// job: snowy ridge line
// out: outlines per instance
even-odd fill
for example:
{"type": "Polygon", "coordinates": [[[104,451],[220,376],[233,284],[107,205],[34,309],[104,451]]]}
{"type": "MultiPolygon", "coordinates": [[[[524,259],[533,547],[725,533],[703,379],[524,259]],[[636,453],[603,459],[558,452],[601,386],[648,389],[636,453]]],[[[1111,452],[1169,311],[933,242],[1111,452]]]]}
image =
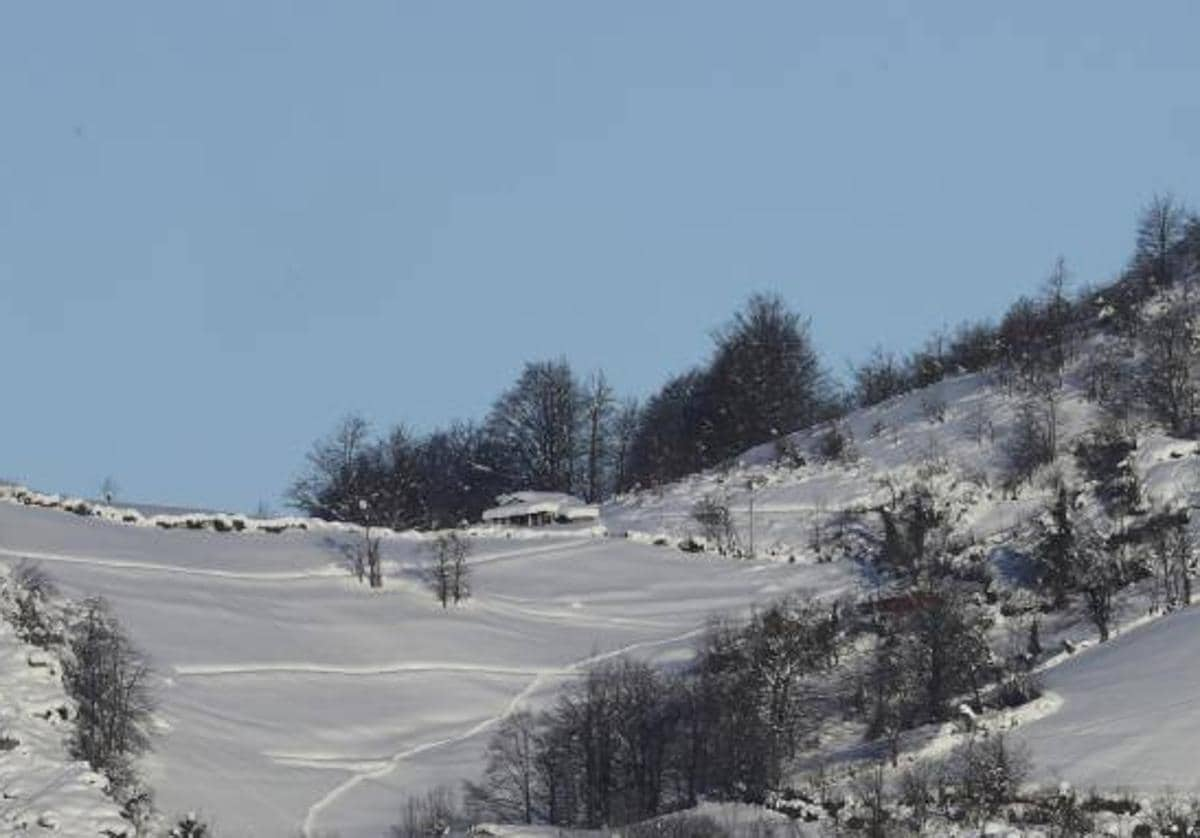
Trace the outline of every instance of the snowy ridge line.
{"type": "Polygon", "coordinates": [[[185,567],[130,560],[4,548],[0,548],[0,556],[18,560],[25,559],[38,561],[88,565],[115,569],[155,573],[165,573],[194,576],[265,582],[297,581],[346,576],[345,569],[335,564],[323,568],[306,571],[234,571],[185,567]]]}
{"type": "MultiPolygon", "coordinates": [[[[278,516],[270,518],[259,518],[239,513],[197,511],[191,512],[146,514],[134,507],[123,507],[60,494],[38,492],[24,486],[0,482],[0,502],[53,510],[130,526],[159,529],[204,531],[226,534],[280,534],[289,530],[360,534],[363,528],[356,524],[304,516],[278,516]]],[[[478,536],[499,535],[520,540],[558,538],[592,538],[608,534],[602,525],[563,531],[523,531],[495,525],[477,524],[465,529],[468,534],[478,536]]],[[[429,534],[415,529],[397,530],[382,526],[372,527],[372,533],[381,537],[420,541],[428,538],[429,534]]]]}
{"type": "Polygon", "coordinates": [[[707,630],[702,626],[665,639],[641,641],[607,652],[593,655],[576,661],[557,671],[537,674],[528,685],[515,695],[500,712],[477,723],[461,733],[448,737],[419,745],[393,755],[377,768],[357,774],[333,789],[310,807],[301,829],[304,838],[313,838],[315,822],[320,813],[339,798],[363,782],[383,776],[404,760],[431,750],[455,744],[471,738],[498,724],[519,709],[521,705],[540,689],[547,678],[580,674],[590,666],[642,649],[668,645],[693,638],[707,630]]]}
{"type": "MultiPolygon", "coordinates": [[[[344,532],[362,532],[358,525],[302,516],[284,516],[261,518],[235,513],[199,512],[147,515],[135,508],[99,503],[81,498],[35,491],[20,485],[0,483],[0,501],[76,514],[82,517],[93,517],[115,523],[150,528],[199,530],[231,534],[246,533],[262,533],[277,534],[290,530],[344,532]]],[[[419,539],[423,536],[415,530],[399,531],[384,527],[377,527],[372,530],[382,536],[419,539]]]]}

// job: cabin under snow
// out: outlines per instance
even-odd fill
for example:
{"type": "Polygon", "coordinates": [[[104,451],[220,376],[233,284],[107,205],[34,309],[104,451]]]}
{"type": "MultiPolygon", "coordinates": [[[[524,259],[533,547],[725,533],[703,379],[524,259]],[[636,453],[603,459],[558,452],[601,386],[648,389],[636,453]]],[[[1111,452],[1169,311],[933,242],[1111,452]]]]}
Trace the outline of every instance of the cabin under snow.
{"type": "Polygon", "coordinates": [[[562,524],[599,520],[599,507],[587,504],[575,496],[563,493],[534,491],[524,491],[497,496],[497,506],[483,511],[482,518],[485,523],[525,526],[539,526],[557,523],[562,524]]]}

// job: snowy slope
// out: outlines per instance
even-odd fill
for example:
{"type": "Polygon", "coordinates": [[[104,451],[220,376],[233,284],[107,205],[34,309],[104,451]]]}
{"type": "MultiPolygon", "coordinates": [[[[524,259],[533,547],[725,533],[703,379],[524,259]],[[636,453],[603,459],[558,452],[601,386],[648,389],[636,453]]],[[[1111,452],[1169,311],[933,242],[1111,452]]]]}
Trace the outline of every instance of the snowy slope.
{"type": "MultiPolygon", "coordinates": [[[[147,768],[165,811],[201,810],[224,836],[338,833],[343,838],[378,835],[395,817],[403,795],[476,775],[490,726],[518,705],[545,701],[588,663],[627,651],[661,662],[685,657],[710,614],[739,612],[797,589],[831,595],[869,590],[864,565],[828,546],[840,513],[876,506],[916,479],[926,481],[951,508],[953,533],[991,557],[1002,582],[1013,551],[1029,543],[1031,519],[1046,506],[1049,483],[1039,477],[1014,498],[1001,489],[1002,443],[1013,422],[1015,401],[981,375],[954,378],[846,417],[857,456],[852,462],[825,463],[815,453],[821,429],[794,434],[791,441],[807,460],[798,467],[777,463],[773,444],[747,452],[740,463],[654,490],[623,496],[602,507],[603,530],[510,533],[485,527],[471,536],[475,597],[467,607],[442,611],[421,581],[428,539],[414,534],[389,534],[383,541],[386,587],[374,593],[349,578],[342,553],[355,537],[353,529],[288,519],[285,532],[189,530],[186,514],[159,521],[110,509],[85,515],[0,501],[0,560],[39,559],[71,596],[103,594],[161,672],[164,731],[147,768]],[[699,534],[690,514],[695,501],[709,494],[725,499],[734,511],[743,544],[749,543],[749,481],[753,481],[755,547],[763,562],[742,562],[673,549],[675,540],[699,534]]],[[[1147,489],[1159,502],[1189,502],[1198,483],[1196,445],[1148,432],[1133,459],[1147,489]]],[[[1095,421],[1095,410],[1069,373],[1059,407],[1063,452],[1095,421]]],[[[1045,626],[1045,642],[1088,639],[1093,632],[1077,610],[1045,626]]],[[[1065,710],[1029,729],[1042,738],[1070,728],[1074,688],[1064,681],[1065,710]]],[[[1057,464],[1070,481],[1079,481],[1068,453],[1057,464]]],[[[1123,622],[1137,617],[1143,604],[1134,598],[1121,613],[1123,622]]],[[[1124,640],[1091,656],[1120,655],[1124,640]]],[[[1110,711],[1084,707],[1087,718],[1110,711]]],[[[1046,752],[1069,753],[1060,742],[1046,752]]]]}
{"type": "MultiPolygon", "coordinates": [[[[852,438],[855,456],[851,462],[826,462],[816,453],[823,427],[793,434],[788,439],[807,461],[797,468],[780,462],[773,443],[754,448],[729,467],[693,475],[663,487],[622,495],[604,506],[603,519],[610,532],[648,537],[664,535],[676,540],[701,534],[690,513],[697,500],[707,496],[722,499],[732,511],[742,546],[747,546],[750,533],[750,507],[753,494],[755,556],[762,558],[815,558],[814,535],[819,529],[825,542],[841,511],[862,511],[887,501],[895,490],[922,480],[952,506],[951,531],[964,540],[991,546],[1007,545],[1027,531],[1029,522],[1044,509],[1050,496],[1047,479],[1055,470],[1076,488],[1084,485],[1070,453],[1076,441],[1097,423],[1098,409],[1084,398],[1078,373],[1068,370],[1058,404],[1060,457],[1013,498],[1002,489],[1005,466],[1004,445],[1016,418],[1018,400],[981,374],[959,376],[849,414],[841,424],[852,438]]],[[[1191,503],[1200,489],[1200,449],[1195,442],[1172,439],[1148,427],[1141,436],[1133,464],[1144,484],[1147,497],[1162,505],[1191,503]]]]}
{"type": "Polygon", "coordinates": [[[1200,639],[1200,609],[1193,607],[1132,631],[1104,645],[1085,651],[1046,673],[1046,686],[1062,700],[1059,711],[1020,729],[1019,736],[1031,745],[1038,777],[1048,781],[1065,780],[1077,788],[1126,789],[1155,793],[1169,789],[1192,792],[1200,791],[1196,754],[1200,741],[1200,672],[1197,650],[1200,639]]]}
{"type": "MultiPolygon", "coordinates": [[[[842,424],[851,435],[856,456],[852,462],[825,462],[816,451],[823,428],[800,432],[789,438],[807,462],[796,468],[778,462],[774,445],[765,445],[747,452],[732,468],[693,475],[669,486],[622,496],[604,507],[604,521],[612,532],[664,533],[678,538],[699,534],[690,516],[694,502],[707,495],[723,499],[733,511],[742,542],[749,542],[750,480],[754,481],[753,499],[756,554],[779,557],[813,555],[812,542],[815,524],[831,522],[838,511],[876,506],[888,497],[887,480],[900,488],[919,478],[932,478],[943,492],[962,495],[971,518],[957,522],[957,529],[974,531],[981,538],[1006,532],[1038,505],[1037,492],[1028,492],[1017,502],[1007,500],[998,488],[1003,462],[1001,444],[1014,419],[1014,402],[982,375],[968,375],[946,380],[923,391],[901,395],[881,404],[852,413],[842,424]],[[981,442],[974,439],[973,426],[981,415],[989,425],[981,442]],[[943,419],[929,418],[925,405],[944,404],[943,419]]],[[[1073,392],[1062,404],[1064,438],[1069,438],[1087,429],[1093,414],[1091,406],[1073,392]]]]}
{"type": "Polygon", "coordinates": [[[57,657],[20,641],[7,621],[0,620],[0,836],[50,834],[66,836],[98,836],[109,830],[120,835],[131,826],[120,817],[116,804],[103,793],[108,781],[68,755],[64,741],[71,731],[70,716],[72,705],[63,688],[57,657]]]}
{"type": "Polygon", "coordinates": [[[423,539],[408,535],[384,540],[386,587],[375,593],[353,581],[341,563],[345,535],[294,531],[277,535],[152,529],[11,504],[0,504],[0,561],[30,556],[44,563],[68,596],[103,595],[164,677],[161,714],[168,727],[149,762],[150,780],[166,813],[198,809],[226,836],[337,832],[343,838],[378,836],[395,817],[404,794],[476,775],[490,724],[520,703],[545,699],[589,662],[628,650],[660,661],[686,653],[709,613],[734,611],[796,589],[842,590],[856,583],[852,566],[738,563],[596,536],[472,539],[476,597],[464,608],[442,611],[418,577],[425,559],[423,539]]]}

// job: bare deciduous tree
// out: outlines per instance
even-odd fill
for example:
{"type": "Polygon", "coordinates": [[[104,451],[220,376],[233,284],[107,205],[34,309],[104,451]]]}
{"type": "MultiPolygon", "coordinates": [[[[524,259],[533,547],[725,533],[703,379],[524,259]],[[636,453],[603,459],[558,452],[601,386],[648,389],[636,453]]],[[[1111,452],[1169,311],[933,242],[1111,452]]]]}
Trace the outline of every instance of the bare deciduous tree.
{"type": "Polygon", "coordinates": [[[1003,805],[1013,800],[1032,770],[1032,760],[1027,746],[1009,741],[1003,733],[999,732],[971,739],[951,755],[946,766],[949,781],[957,788],[968,817],[972,822],[979,823],[996,814],[1003,805]]]}
{"type": "Polygon", "coordinates": [[[526,364],[517,382],[496,401],[488,420],[488,435],[494,442],[501,461],[501,470],[522,487],[551,491],[572,492],[576,485],[580,451],[581,400],[579,386],[567,360],[559,360],[526,364]]]}
{"type": "Polygon", "coordinates": [[[885,351],[881,346],[875,346],[867,360],[853,369],[855,398],[860,406],[870,406],[881,402],[910,388],[911,382],[903,366],[892,353],[885,351]]]}
{"type": "Polygon", "coordinates": [[[433,562],[430,574],[430,580],[438,601],[446,608],[451,600],[457,604],[467,598],[470,592],[468,563],[469,543],[455,531],[438,535],[431,546],[433,562]]]}
{"type": "Polygon", "coordinates": [[[1188,435],[1195,432],[1200,401],[1200,385],[1198,381],[1200,370],[1200,357],[1196,356],[1197,326],[1194,310],[1187,303],[1172,306],[1148,324],[1142,335],[1144,357],[1140,372],[1141,390],[1146,405],[1155,416],[1167,424],[1173,434],[1188,435]]]}
{"type": "Polygon", "coordinates": [[[641,409],[636,399],[626,399],[620,403],[614,415],[612,430],[612,452],[613,470],[611,486],[613,491],[623,491],[630,487],[630,480],[632,473],[632,454],[634,442],[637,435],[641,416],[641,409]]]}
{"type": "Polygon", "coordinates": [[[520,711],[505,718],[489,742],[486,753],[487,761],[482,784],[467,783],[468,805],[488,817],[495,817],[506,822],[532,823],[545,818],[546,814],[541,805],[542,799],[537,761],[538,730],[533,716],[526,711],[520,711]]]}
{"type": "Polygon", "coordinates": [[[1124,582],[1124,571],[1116,551],[1092,528],[1081,527],[1076,539],[1076,580],[1084,595],[1086,608],[1089,618],[1098,629],[1100,643],[1109,640],[1114,610],[1114,596],[1124,582]]]}
{"type": "Polygon", "coordinates": [[[100,486],[100,498],[106,503],[111,504],[116,500],[120,492],[120,487],[114,477],[110,475],[105,477],[100,486]]]}
{"type": "Polygon", "coordinates": [[[811,340],[809,323],[790,309],[779,295],[756,293],[725,327],[714,334],[715,353],[707,375],[711,411],[713,456],[718,460],[737,455],[753,444],[762,443],[807,426],[827,413],[831,400],[829,384],[811,340]]]}
{"type": "Polygon", "coordinates": [[[585,468],[585,498],[590,504],[602,500],[606,492],[608,466],[612,454],[611,449],[612,425],[615,400],[614,393],[603,372],[599,371],[590,378],[585,389],[583,410],[586,423],[587,445],[585,468]]]}
{"type": "Polygon", "coordinates": [[[422,796],[414,796],[407,798],[401,810],[399,822],[391,826],[390,831],[391,838],[433,838],[451,835],[453,829],[461,829],[464,819],[458,807],[456,797],[452,790],[443,786],[431,790],[422,796]]]}
{"type": "Polygon", "coordinates": [[[1006,462],[1005,485],[1011,491],[1016,492],[1019,486],[1030,479],[1039,467],[1053,461],[1056,453],[1057,415],[1055,396],[1052,392],[1046,400],[1027,398],[1019,404],[1014,424],[1004,443],[1004,454],[1006,462]]]}
{"type": "Polygon", "coordinates": [[[144,656],[134,647],[112,615],[104,600],[96,598],[84,601],[82,618],[72,627],[69,658],[64,662],[64,684],[79,708],[71,746],[74,755],[89,762],[94,769],[105,774],[120,788],[133,781],[131,759],[149,748],[149,721],[155,705],[150,687],[150,668],[144,656]]]}
{"type": "Polygon", "coordinates": [[[1184,205],[1169,193],[1154,196],[1143,212],[1138,224],[1136,246],[1137,266],[1142,272],[1147,282],[1168,285],[1173,283],[1177,277],[1178,264],[1176,247],[1184,238],[1188,213],[1184,205]]]}
{"type": "Polygon", "coordinates": [[[721,554],[734,554],[737,549],[737,535],[728,503],[713,494],[699,499],[692,508],[691,516],[700,526],[702,535],[708,543],[714,545],[721,554]]]}
{"type": "Polygon", "coordinates": [[[341,521],[362,522],[358,501],[363,497],[361,486],[363,480],[363,456],[370,443],[370,426],[363,417],[353,414],[344,418],[331,436],[317,442],[307,456],[308,470],[290,486],[287,492],[289,503],[309,514],[341,521]]]}

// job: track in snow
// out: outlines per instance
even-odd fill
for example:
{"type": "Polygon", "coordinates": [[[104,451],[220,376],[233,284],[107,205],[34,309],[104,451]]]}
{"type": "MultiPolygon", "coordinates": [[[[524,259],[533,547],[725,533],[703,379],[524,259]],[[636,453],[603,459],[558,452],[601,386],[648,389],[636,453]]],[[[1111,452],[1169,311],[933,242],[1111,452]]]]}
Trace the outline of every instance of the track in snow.
{"type": "Polygon", "coordinates": [[[669,638],[637,642],[608,652],[591,655],[557,670],[536,675],[527,686],[515,695],[499,713],[477,723],[459,734],[419,745],[395,754],[382,765],[356,774],[333,789],[310,807],[302,828],[302,834],[307,838],[314,838],[314,829],[316,821],[322,811],[362,782],[383,776],[401,762],[414,756],[464,741],[480,734],[502,721],[517,710],[537,692],[549,677],[579,674],[591,666],[638,650],[677,643],[696,637],[705,631],[705,627],[699,627],[669,638]]]}

